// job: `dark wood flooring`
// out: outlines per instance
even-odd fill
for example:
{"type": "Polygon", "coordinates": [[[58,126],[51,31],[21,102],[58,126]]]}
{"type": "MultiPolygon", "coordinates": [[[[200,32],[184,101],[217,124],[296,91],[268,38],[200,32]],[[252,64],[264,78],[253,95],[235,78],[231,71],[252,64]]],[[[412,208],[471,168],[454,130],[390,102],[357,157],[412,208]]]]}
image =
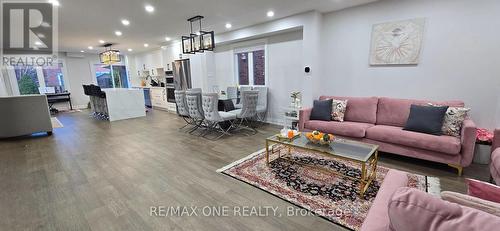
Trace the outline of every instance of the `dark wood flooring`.
{"type": "MultiPolygon", "coordinates": [[[[253,136],[238,135],[212,142],[177,130],[184,122],[173,114],[160,111],[149,112],[147,117],[111,123],[90,118],[87,111],[57,115],[64,127],[55,130],[53,136],[37,136],[0,140],[0,230],[316,230],[344,230],[339,226],[315,216],[249,217],[232,216],[228,217],[160,217],[150,216],[150,206],[278,206],[283,215],[291,204],[256,188],[216,172],[217,169],[264,147],[264,138],[278,132],[279,127],[268,125],[259,128],[260,132],[253,136]]],[[[488,181],[487,165],[474,165],[465,169],[465,177],[458,177],[454,170],[444,165],[392,155],[382,155],[380,165],[421,174],[440,177],[443,190],[464,191],[463,180],[466,176],[488,181]]]]}

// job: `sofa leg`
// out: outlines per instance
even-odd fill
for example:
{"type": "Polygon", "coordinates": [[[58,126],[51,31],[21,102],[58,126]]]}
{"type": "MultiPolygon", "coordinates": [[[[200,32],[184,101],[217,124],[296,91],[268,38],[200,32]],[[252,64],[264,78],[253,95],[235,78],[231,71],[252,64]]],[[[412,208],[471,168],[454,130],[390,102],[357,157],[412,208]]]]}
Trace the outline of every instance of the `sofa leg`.
{"type": "Polygon", "coordinates": [[[49,136],[50,136],[54,133],[52,131],[48,131],[47,134],[49,136]]]}
{"type": "Polygon", "coordinates": [[[462,176],[463,168],[462,166],[454,164],[448,164],[448,166],[452,167],[456,169],[457,169],[458,173],[458,176],[462,176]]]}

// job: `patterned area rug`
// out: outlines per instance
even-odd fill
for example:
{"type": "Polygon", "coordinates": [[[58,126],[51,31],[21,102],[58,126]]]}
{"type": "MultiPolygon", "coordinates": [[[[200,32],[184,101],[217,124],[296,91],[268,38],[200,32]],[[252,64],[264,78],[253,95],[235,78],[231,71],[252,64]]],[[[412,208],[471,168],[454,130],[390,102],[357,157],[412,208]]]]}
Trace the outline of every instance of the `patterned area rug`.
{"type": "MultiPolygon", "coordinates": [[[[298,206],[306,209],[330,221],[343,226],[352,230],[359,230],[376,195],[389,169],[379,165],[377,169],[377,175],[376,180],[370,186],[362,199],[358,195],[359,181],[332,174],[327,171],[319,171],[315,167],[329,168],[355,178],[360,178],[361,173],[359,165],[355,163],[322,156],[306,151],[293,148],[289,159],[276,159],[276,153],[271,156],[272,161],[270,167],[266,165],[264,149],[222,168],[217,171],[261,189],[298,206]]],[[[422,190],[427,192],[427,181],[429,177],[408,173],[409,181],[408,186],[422,190]]]]}

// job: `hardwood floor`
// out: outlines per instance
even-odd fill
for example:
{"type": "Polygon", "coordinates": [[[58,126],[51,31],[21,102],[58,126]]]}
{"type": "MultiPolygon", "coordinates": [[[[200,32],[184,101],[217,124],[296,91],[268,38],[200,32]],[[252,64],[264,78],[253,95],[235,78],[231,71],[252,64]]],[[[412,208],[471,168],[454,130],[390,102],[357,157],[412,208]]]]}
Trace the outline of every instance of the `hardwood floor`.
{"type": "MultiPolygon", "coordinates": [[[[147,117],[110,123],[89,118],[87,111],[57,115],[64,127],[55,130],[53,136],[42,136],[0,140],[0,201],[0,230],[318,230],[345,230],[332,223],[316,216],[248,217],[233,216],[225,217],[167,217],[149,216],[151,206],[249,206],[277,206],[282,214],[286,214],[286,209],[292,205],[270,194],[216,172],[217,169],[264,147],[264,138],[277,132],[279,127],[267,125],[259,128],[260,133],[253,136],[238,135],[212,142],[177,130],[184,122],[175,115],[160,111],[149,112],[147,117]]],[[[471,177],[488,181],[487,165],[474,165],[465,169],[463,178],[457,176],[454,170],[444,165],[397,156],[382,154],[380,164],[388,167],[441,178],[442,189],[463,192],[465,188],[463,182],[464,177],[471,177]]]]}

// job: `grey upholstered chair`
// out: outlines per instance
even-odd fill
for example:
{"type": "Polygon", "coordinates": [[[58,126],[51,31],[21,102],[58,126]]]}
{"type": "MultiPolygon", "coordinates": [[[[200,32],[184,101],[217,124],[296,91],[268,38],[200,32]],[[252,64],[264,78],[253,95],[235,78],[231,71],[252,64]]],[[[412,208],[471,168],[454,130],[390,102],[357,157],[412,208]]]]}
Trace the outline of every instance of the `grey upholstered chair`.
{"type": "Polygon", "coordinates": [[[231,87],[227,87],[227,98],[232,100],[234,105],[235,104],[237,103],[238,88],[234,86],[229,86],[231,87]]]}
{"type": "Polygon", "coordinates": [[[231,135],[227,132],[233,127],[232,121],[236,119],[236,115],[228,112],[218,111],[218,93],[202,93],[202,104],[205,120],[208,128],[205,136],[209,134],[210,131],[217,131],[222,134],[214,139],[218,139],[225,135],[231,135]],[[224,129],[219,124],[223,122],[229,122],[231,125],[224,129]]]}
{"type": "Polygon", "coordinates": [[[242,107],[241,109],[237,109],[229,112],[235,114],[239,120],[239,125],[238,123],[237,127],[240,127],[245,124],[246,125],[245,127],[250,129],[254,132],[257,132],[251,123],[252,119],[252,118],[256,117],[257,113],[257,111],[258,91],[248,90],[250,91],[243,91],[241,92],[242,100],[242,107]]]}
{"type": "Polygon", "coordinates": [[[198,129],[203,127],[204,117],[205,119],[202,107],[202,94],[201,89],[188,89],[186,92],[186,105],[188,110],[189,116],[194,122],[194,128],[189,131],[189,133],[191,133],[198,129]]]}
{"type": "Polygon", "coordinates": [[[177,114],[183,118],[186,123],[186,125],[182,126],[180,129],[184,128],[189,125],[193,125],[194,123],[193,119],[189,116],[189,112],[187,108],[186,97],[186,91],[184,90],[175,90],[174,92],[176,105],[177,109],[177,114]]]}
{"type": "Polygon", "coordinates": [[[245,91],[249,91],[253,89],[252,86],[241,86],[239,90],[241,94],[240,95],[240,99],[241,99],[239,103],[235,104],[235,108],[239,108],[238,109],[242,108],[242,103],[243,99],[242,92],[245,91]]]}
{"type": "Polygon", "coordinates": [[[262,86],[257,86],[253,88],[254,90],[258,91],[257,111],[257,116],[260,122],[265,122],[266,117],[267,113],[268,95],[268,87],[262,86]]]}

